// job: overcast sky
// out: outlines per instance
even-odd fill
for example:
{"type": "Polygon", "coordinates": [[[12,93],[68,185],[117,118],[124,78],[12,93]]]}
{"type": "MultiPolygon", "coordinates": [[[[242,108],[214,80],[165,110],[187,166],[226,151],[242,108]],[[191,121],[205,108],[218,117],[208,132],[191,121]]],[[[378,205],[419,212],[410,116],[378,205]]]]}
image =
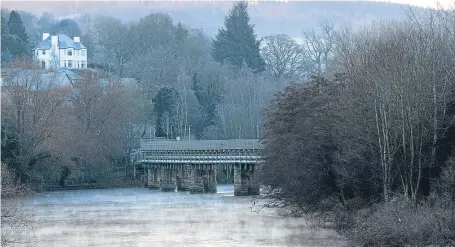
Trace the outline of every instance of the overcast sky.
{"type": "Polygon", "coordinates": [[[392,2],[406,4],[414,5],[422,7],[430,7],[434,8],[437,7],[437,3],[439,2],[443,7],[447,7],[455,5],[454,4],[454,0],[438,0],[440,1],[432,0],[390,0],[388,1],[382,0],[380,1],[387,2],[392,2]]]}
{"type": "MultiPolygon", "coordinates": [[[[438,0],[440,1],[434,0],[373,0],[376,1],[390,2],[408,4],[424,7],[436,7],[438,2],[443,6],[446,7],[455,5],[455,3],[454,5],[455,0],[438,0]]],[[[312,1],[335,1],[333,0],[309,0],[312,1]]],[[[62,0],[58,0],[61,1],[66,1],[75,2],[75,0],[62,0]]],[[[218,1],[216,0],[197,0],[200,1],[218,1]]],[[[89,0],[76,0],[77,1],[81,2],[86,1],[91,1],[89,0]]],[[[196,1],[194,0],[179,0],[182,1],[196,1]]],[[[264,0],[267,1],[281,1],[279,0],[264,0]]],[[[149,1],[151,2],[155,0],[141,0],[144,1],[149,1]]],[[[5,1],[8,2],[18,2],[13,0],[14,1],[9,0],[11,1],[5,1]]],[[[370,0],[359,0],[362,1],[372,1],[370,0]]],[[[286,1],[294,1],[292,0],[283,0],[286,1]]],[[[259,2],[265,1],[263,0],[259,0],[259,2]]],[[[170,2],[171,2],[171,0],[166,0],[170,2]]],[[[226,1],[224,0],[218,0],[221,1],[226,1]]],[[[128,0],[131,1],[135,1],[133,0],[128,0]]],[[[249,0],[252,1],[256,1],[254,0],[249,0]]],[[[310,1],[308,0],[303,0],[306,1],[310,1]]],[[[176,0],[172,1],[176,2],[176,0]]]]}

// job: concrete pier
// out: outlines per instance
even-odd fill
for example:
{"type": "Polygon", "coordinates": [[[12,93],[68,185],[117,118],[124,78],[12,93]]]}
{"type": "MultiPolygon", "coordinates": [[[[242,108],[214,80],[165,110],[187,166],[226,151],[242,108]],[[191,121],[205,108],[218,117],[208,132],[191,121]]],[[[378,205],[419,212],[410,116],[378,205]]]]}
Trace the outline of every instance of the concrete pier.
{"type": "Polygon", "coordinates": [[[254,175],[254,166],[247,164],[234,164],[234,195],[236,196],[259,195],[259,186],[258,179],[254,175]]]}
{"type": "Polygon", "coordinates": [[[216,187],[217,183],[216,178],[216,168],[212,165],[192,165],[191,174],[191,183],[190,192],[191,194],[202,193],[216,193],[217,191],[216,187]]]}
{"type": "Polygon", "coordinates": [[[160,187],[161,191],[165,192],[170,191],[175,191],[176,187],[175,178],[176,170],[172,169],[168,167],[165,166],[161,168],[161,172],[160,187]]]}
{"type": "Polygon", "coordinates": [[[159,189],[160,187],[160,176],[161,178],[160,169],[158,168],[148,168],[147,171],[147,187],[151,189],[159,189]]]}
{"type": "Polygon", "coordinates": [[[176,187],[178,191],[189,191],[191,186],[191,166],[183,166],[183,168],[177,171],[176,176],[176,187]]]}

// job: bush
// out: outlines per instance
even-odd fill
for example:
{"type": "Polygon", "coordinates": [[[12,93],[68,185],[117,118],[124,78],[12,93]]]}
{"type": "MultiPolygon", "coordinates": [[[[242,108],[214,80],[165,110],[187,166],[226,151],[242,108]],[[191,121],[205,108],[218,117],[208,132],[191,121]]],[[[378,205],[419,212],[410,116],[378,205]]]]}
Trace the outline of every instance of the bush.
{"type": "Polygon", "coordinates": [[[349,233],[349,237],[357,244],[364,246],[427,246],[431,245],[436,246],[453,246],[455,243],[455,216],[453,208],[440,207],[435,204],[431,206],[428,203],[415,206],[407,200],[402,198],[395,198],[391,202],[366,209],[360,210],[355,219],[355,227],[349,233]]]}

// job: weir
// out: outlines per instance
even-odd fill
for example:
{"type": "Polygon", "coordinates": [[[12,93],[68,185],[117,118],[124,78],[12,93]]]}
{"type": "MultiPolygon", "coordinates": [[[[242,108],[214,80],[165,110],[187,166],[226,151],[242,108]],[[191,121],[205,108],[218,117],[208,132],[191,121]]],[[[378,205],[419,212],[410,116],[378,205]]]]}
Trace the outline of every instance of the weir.
{"type": "Polygon", "coordinates": [[[217,184],[216,177],[217,171],[223,171],[229,174],[233,169],[234,175],[234,196],[255,195],[259,195],[259,190],[258,167],[262,162],[262,158],[259,154],[261,145],[258,139],[241,139],[239,140],[207,140],[177,141],[162,140],[154,141],[142,141],[140,149],[136,150],[132,155],[132,163],[138,166],[142,166],[147,173],[147,177],[146,186],[151,189],[159,189],[162,191],[190,191],[191,194],[200,193],[217,193],[217,184]]]}

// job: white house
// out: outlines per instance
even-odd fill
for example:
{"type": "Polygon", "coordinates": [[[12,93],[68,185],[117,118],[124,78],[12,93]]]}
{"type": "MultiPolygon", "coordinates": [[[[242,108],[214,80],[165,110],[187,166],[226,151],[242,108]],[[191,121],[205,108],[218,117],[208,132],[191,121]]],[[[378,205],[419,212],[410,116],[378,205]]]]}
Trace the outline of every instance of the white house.
{"type": "Polygon", "coordinates": [[[34,49],[34,53],[35,59],[39,61],[43,69],[58,68],[87,68],[87,49],[80,41],[80,37],[75,37],[72,39],[67,36],[63,34],[52,36],[48,33],[43,33],[43,39],[41,43],[34,49]]]}

